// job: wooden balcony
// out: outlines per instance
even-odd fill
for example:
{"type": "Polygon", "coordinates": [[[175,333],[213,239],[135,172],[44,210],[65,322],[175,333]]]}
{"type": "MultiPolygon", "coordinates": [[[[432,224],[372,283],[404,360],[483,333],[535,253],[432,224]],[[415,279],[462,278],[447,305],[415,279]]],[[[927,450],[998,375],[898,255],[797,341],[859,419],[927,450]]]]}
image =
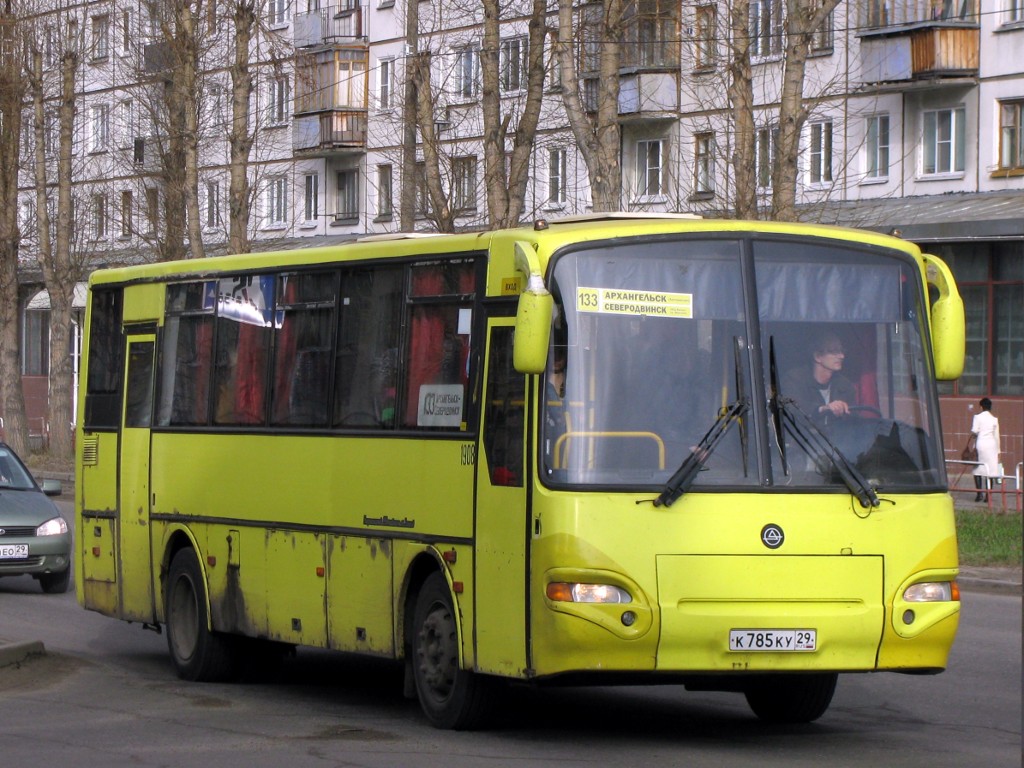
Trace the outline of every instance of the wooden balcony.
{"type": "Polygon", "coordinates": [[[364,152],[366,147],[367,127],[367,115],[365,110],[351,109],[333,109],[319,114],[296,116],[293,122],[293,149],[299,154],[314,156],[325,156],[364,152]]]}
{"type": "Polygon", "coordinates": [[[862,36],[860,48],[862,82],[867,83],[897,82],[971,78],[977,77],[979,68],[980,30],[976,25],[941,23],[924,23],[898,28],[888,28],[883,34],[866,34],[862,36]]]}

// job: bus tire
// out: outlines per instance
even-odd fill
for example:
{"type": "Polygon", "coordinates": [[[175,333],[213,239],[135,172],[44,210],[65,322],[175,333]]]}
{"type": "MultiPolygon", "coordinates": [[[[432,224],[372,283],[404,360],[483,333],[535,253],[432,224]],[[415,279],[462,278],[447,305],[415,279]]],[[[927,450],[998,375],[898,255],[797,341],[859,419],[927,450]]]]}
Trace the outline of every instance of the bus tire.
{"type": "Polygon", "coordinates": [[[187,681],[214,682],[228,680],[234,676],[235,662],[232,645],[228,636],[210,631],[208,617],[205,584],[195,551],[189,547],[175,553],[169,569],[165,591],[165,618],[168,648],[179,677],[187,681]]]}
{"type": "Polygon", "coordinates": [[[768,675],[756,679],[745,690],[746,699],[753,712],[763,721],[774,723],[809,723],[821,717],[829,707],[835,691],[838,675],[834,673],[820,673],[816,674],[768,675]]]}
{"type": "Polygon", "coordinates": [[[413,672],[416,691],[421,707],[431,724],[442,729],[469,730],[479,727],[484,723],[490,711],[492,698],[491,681],[470,671],[460,669],[457,627],[452,599],[446,581],[440,572],[435,572],[426,579],[416,598],[411,648],[413,672]]]}

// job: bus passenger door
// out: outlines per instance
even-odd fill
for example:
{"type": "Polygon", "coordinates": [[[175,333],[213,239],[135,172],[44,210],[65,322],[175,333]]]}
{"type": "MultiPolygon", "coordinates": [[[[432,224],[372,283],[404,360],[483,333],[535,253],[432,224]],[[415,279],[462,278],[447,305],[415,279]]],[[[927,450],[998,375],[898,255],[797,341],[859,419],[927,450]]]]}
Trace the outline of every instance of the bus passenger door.
{"type": "Polygon", "coordinates": [[[515,371],[512,361],[512,349],[514,318],[489,319],[480,436],[476,459],[476,576],[475,580],[476,656],[478,671],[520,677],[527,667],[527,630],[528,614],[527,593],[529,518],[527,511],[526,430],[526,377],[515,371]]]}
{"type": "Polygon", "coordinates": [[[150,430],[152,414],[155,335],[134,335],[128,337],[120,451],[119,497],[117,526],[118,550],[119,617],[126,620],[155,621],[153,594],[154,573],[152,568],[149,494],[150,490],[150,430]]]}

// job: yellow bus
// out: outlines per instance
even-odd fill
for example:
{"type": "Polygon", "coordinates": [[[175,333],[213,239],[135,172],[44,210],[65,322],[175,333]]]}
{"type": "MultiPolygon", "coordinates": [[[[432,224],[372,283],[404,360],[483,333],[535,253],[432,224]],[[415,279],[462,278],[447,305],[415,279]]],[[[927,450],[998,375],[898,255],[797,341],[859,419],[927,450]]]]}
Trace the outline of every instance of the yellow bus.
{"type": "Polygon", "coordinates": [[[438,728],[481,726],[504,684],[679,682],[691,689],[743,692],[755,715],[770,721],[807,722],[827,711],[839,673],[943,671],[959,620],[957,544],[942,450],[936,380],[957,378],[963,365],[964,309],[947,265],[905,241],[867,232],[800,225],[619,214],[469,234],[367,238],[346,245],[99,270],[91,276],[76,465],[76,597],[88,609],[165,632],[176,672],[188,680],[224,680],[301,645],[365,654],[404,662],[406,689],[438,728]]]}

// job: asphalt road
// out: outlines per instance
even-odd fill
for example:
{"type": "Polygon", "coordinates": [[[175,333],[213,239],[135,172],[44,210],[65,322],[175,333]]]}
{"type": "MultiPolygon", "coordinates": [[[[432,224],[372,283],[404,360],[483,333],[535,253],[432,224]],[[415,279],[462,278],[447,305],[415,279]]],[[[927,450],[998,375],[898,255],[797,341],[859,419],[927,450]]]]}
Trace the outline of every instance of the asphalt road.
{"type": "Polygon", "coordinates": [[[0,670],[0,763],[10,766],[60,764],[82,768],[128,766],[246,766],[443,766],[447,768],[645,766],[777,766],[987,768],[1021,765],[1021,596],[966,592],[959,636],[946,674],[923,677],[890,674],[842,676],[831,709],[815,725],[770,728],[754,718],[740,695],[687,692],[679,686],[512,691],[499,723],[487,732],[457,733],[434,730],[425,723],[415,703],[402,698],[400,669],[392,664],[302,648],[277,679],[227,685],[184,683],[175,677],[162,635],[79,609],[72,595],[43,595],[31,578],[0,579],[0,638],[10,641],[42,640],[47,654],[0,670]]]}

